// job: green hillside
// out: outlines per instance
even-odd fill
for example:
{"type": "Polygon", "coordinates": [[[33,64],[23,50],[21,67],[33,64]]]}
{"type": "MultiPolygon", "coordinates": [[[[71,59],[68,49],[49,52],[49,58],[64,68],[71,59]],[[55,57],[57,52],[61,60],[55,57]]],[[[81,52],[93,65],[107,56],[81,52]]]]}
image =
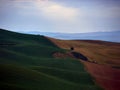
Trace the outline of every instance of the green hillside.
{"type": "Polygon", "coordinates": [[[6,30],[0,29],[0,90],[102,90],[93,82],[93,78],[84,70],[84,66],[77,59],[67,58],[54,58],[53,55],[54,52],[59,52],[64,53],[67,51],[58,47],[50,41],[45,37],[40,35],[34,35],[24,34],[13,32],[8,31],[6,30]]]}

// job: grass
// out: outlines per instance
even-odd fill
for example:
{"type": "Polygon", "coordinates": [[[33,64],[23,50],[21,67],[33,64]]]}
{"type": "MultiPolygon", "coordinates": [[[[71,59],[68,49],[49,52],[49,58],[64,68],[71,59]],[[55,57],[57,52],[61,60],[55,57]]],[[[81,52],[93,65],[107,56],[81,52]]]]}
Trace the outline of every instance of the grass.
{"type": "Polygon", "coordinates": [[[1,29],[0,30],[0,78],[0,90],[101,90],[94,82],[92,77],[84,70],[84,66],[77,59],[67,58],[55,58],[51,55],[55,52],[59,52],[63,53],[67,51],[58,47],[48,39],[46,37],[38,35],[34,35],[22,34],[1,29]]]}

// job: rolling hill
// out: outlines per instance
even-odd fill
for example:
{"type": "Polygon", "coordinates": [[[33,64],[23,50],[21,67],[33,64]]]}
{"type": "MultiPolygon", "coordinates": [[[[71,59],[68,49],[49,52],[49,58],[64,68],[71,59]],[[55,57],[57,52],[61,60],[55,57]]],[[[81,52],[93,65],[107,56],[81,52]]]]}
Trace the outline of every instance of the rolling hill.
{"type": "Polygon", "coordinates": [[[21,34],[22,33],[11,32],[6,30],[0,29],[0,90],[102,90],[94,81],[93,77],[84,69],[84,65],[78,59],[74,58],[68,56],[63,58],[63,57],[56,58],[53,54],[57,52],[62,53],[63,55],[71,51],[59,47],[58,44],[54,43],[49,39],[44,36],[39,35],[21,34]]]}
{"type": "Polygon", "coordinates": [[[81,55],[85,55],[83,56],[87,58],[87,62],[85,59],[83,60],[82,61],[80,57],[79,59],[84,65],[86,69],[95,80],[97,84],[99,84],[105,90],[120,90],[120,43],[116,43],[103,41],[95,40],[61,40],[50,38],[48,39],[50,40],[58,46],[59,47],[68,50],[72,47],[74,48],[74,52],[76,52],[80,54],[81,55]]]}

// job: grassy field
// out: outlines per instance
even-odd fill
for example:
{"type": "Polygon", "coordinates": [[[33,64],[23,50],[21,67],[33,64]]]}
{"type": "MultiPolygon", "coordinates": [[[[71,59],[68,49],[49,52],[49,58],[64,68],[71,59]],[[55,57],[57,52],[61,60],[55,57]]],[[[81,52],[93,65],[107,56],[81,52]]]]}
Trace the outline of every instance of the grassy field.
{"type": "Polygon", "coordinates": [[[21,33],[11,32],[6,30],[0,29],[0,90],[101,90],[101,88],[95,83],[93,78],[86,72],[83,65],[79,60],[71,58],[54,58],[52,53],[57,52],[64,53],[67,51],[64,49],[62,49],[57,46],[44,36],[37,35],[19,34],[21,33]]]}

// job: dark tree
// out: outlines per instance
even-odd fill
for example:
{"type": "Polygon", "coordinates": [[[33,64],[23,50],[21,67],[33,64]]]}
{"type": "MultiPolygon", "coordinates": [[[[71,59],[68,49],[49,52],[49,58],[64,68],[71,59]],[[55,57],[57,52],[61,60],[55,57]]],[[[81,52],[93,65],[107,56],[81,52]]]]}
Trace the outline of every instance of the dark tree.
{"type": "Polygon", "coordinates": [[[69,49],[73,51],[74,49],[74,47],[72,47],[69,49]]]}

